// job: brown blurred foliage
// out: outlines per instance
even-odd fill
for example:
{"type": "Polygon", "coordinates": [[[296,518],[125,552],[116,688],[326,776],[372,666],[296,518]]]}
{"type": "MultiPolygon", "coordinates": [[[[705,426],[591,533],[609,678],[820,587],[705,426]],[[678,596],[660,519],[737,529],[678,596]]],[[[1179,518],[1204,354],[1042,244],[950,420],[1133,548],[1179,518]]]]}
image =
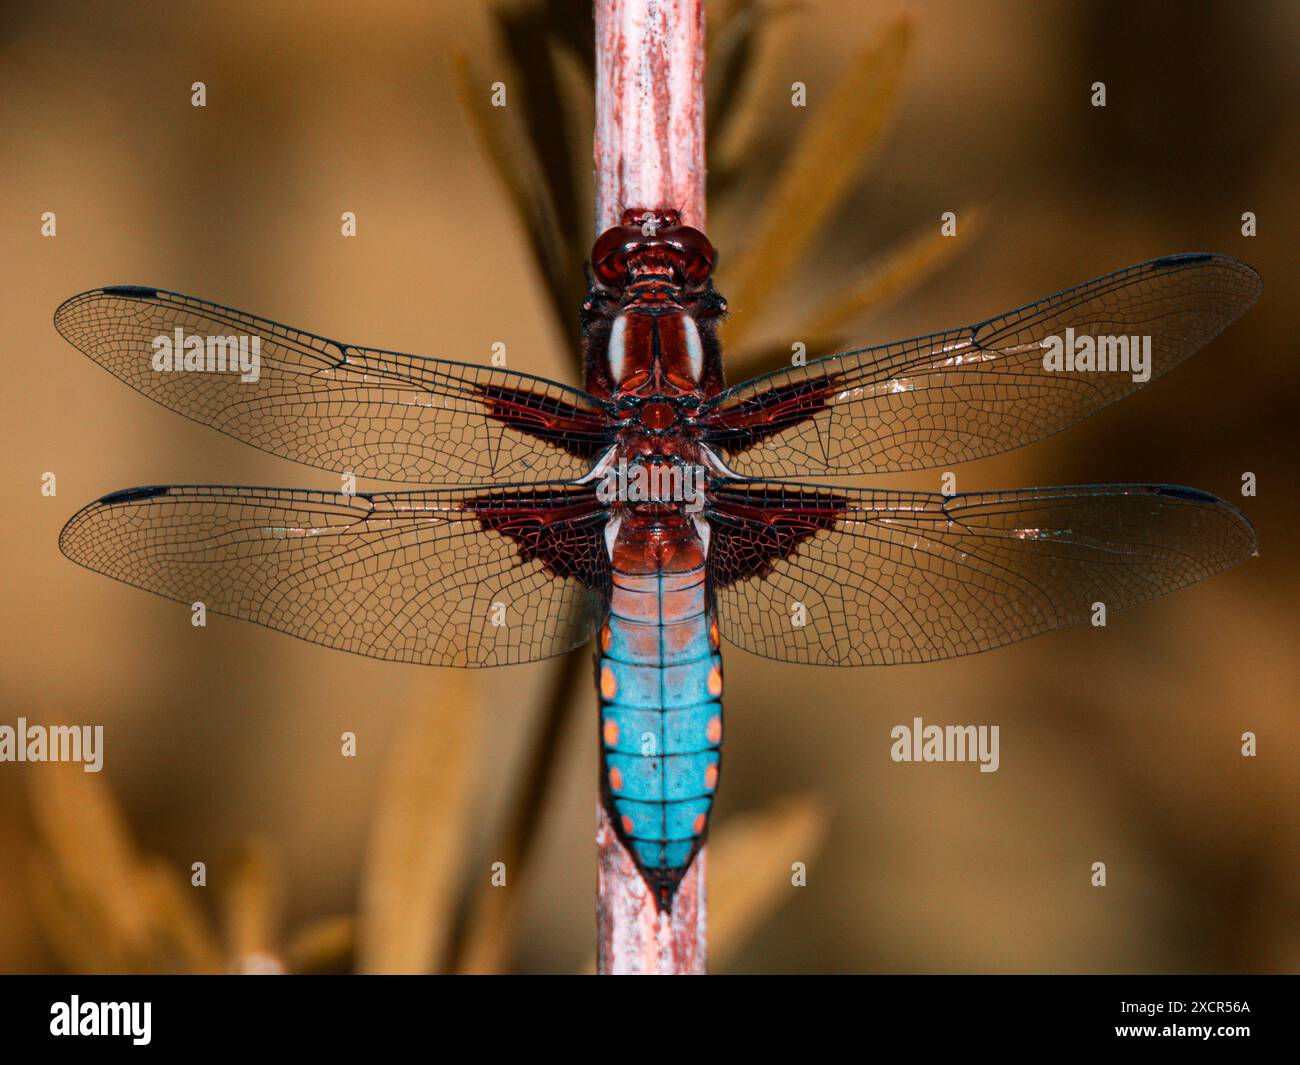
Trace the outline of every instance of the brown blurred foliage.
{"type": "MultiPolygon", "coordinates": [[[[583,29],[542,48],[524,20],[512,47],[484,9],[422,3],[126,6],[16,2],[0,28],[4,233],[6,585],[1,719],[105,724],[106,770],[96,778],[62,767],[0,764],[0,969],[422,969],[482,956],[524,971],[575,971],[591,953],[595,735],[584,659],[467,676],[368,662],[217,618],[197,631],[175,607],[78,570],[57,554],[57,530],[82,502],[129,484],[216,482],[328,487],[330,475],[278,461],[156,408],[95,369],[53,333],[49,314],[70,293],[107,283],[159,283],[357,342],[475,361],[504,340],[513,368],[576,382],[575,305],[561,298],[592,235],[582,180],[583,29]],[[530,98],[515,135],[534,138],[561,98],[569,134],[526,161],[506,142],[528,180],[504,185],[457,99],[537,68],[550,72],[557,100],[530,98]],[[509,942],[479,946],[494,927],[490,866],[509,842],[556,690],[572,703],[553,728],[541,810],[528,827],[528,876],[510,882],[509,942]],[[210,895],[188,886],[192,862],[207,862],[210,895]],[[359,237],[339,239],[343,210],[358,213],[359,237]],[[357,733],[358,758],[339,758],[340,733],[357,733]],[[39,236],[43,211],[58,215],[58,238],[39,236]],[[195,80],[208,84],[208,107],[189,106],[195,80]],[[57,497],[39,494],[44,472],[58,475],[57,497]]],[[[894,4],[762,4],[779,31],[759,32],[743,4],[713,9],[711,236],[723,253],[718,285],[733,304],[732,379],[789,350],[790,336],[877,342],[979,319],[1116,267],[1173,251],[1223,250],[1260,268],[1266,295],[1244,321],[1160,385],[1037,447],[958,469],[960,489],[1129,480],[1187,483],[1236,500],[1243,470],[1258,474],[1259,497],[1239,501],[1261,530],[1260,560],[1095,630],[1062,632],[984,656],[924,667],[835,672],[729,656],[727,771],[712,859],[717,964],[761,971],[1294,971],[1297,966],[1297,595],[1294,413],[1300,386],[1296,359],[1297,10],[1286,2],[1192,5],[1173,17],[1159,5],[935,0],[902,21],[894,4]],[[1002,769],[892,764],[888,730],[914,717],[1001,725],[1002,769]],[[963,228],[960,256],[933,240],[941,212],[953,210],[963,228]],[[807,860],[808,887],[789,890],[789,860],[807,860]],[[792,81],[809,86],[806,112],[788,106],[792,81]],[[1107,861],[1109,887],[1088,886],[1094,860],[1107,861]],[[1259,237],[1241,237],[1241,212],[1258,214],[1259,237]],[[1246,730],[1260,736],[1257,759],[1238,753],[1246,730]],[[1108,83],[1108,107],[1088,105],[1096,80],[1108,83]],[[834,812],[820,853],[821,809],[834,812]]],[[[886,481],[933,488],[928,474],[886,481]]]]}

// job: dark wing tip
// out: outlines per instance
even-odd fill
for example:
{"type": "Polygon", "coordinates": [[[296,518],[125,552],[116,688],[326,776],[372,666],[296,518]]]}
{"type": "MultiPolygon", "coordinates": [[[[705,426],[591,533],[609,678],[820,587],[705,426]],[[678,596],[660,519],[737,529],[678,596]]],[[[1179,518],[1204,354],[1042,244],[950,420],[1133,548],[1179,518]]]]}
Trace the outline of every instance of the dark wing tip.
{"type": "Polygon", "coordinates": [[[1258,271],[1248,263],[1234,257],[1217,253],[1189,252],[1163,256],[1151,261],[1152,268],[1158,270],[1176,270],[1210,264],[1217,268],[1229,270],[1240,277],[1248,289],[1250,297],[1248,305],[1253,304],[1262,291],[1263,281],[1258,271]]]}
{"type": "Polygon", "coordinates": [[[61,553],[78,564],[94,570],[95,566],[89,561],[86,549],[89,544],[82,535],[87,522],[93,522],[97,515],[101,514],[104,508],[162,497],[172,490],[167,486],[141,486],[111,492],[84,506],[67,521],[59,533],[58,544],[61,553]]]}
{"type": "Polygon", "coordinates": [[[73,342],[64,328],[64,323],[71,312],[82,304],[101,297],[121,297],[141,299],[157,298],[162,290],[147,286],[133,285],[116,285],[83,291],[68,298],[56,308],[53,317],[55,327],[68,341],[73,342]]]}
{"type": "Polygon", "coordinates": [[[1197,489],[1180,486],[1158,485],[1152,487],[1156,494],[1164,495],[1201,503],[1215,504],[1219,502],[1218,498],[1211,494],[1197,489]]]}
{"type": "Polygon", "coordinates": [[[1156,269],[1169,269],[1215,259],[1215,255],[1211,253],[1176,253],[1171,255],[1161,257],[1152,261],[1156,269]]]}
{"type": "Polygon", "coordinates": [[[1175,485],[1148,485],[1143,489],[1152,494],[1183,501],[1212,509],[1217,514],[1231,521],[1237,528],[1240,534],[1241,549],[1237,562],[1258,556],[1258,533],[1250,519],[1237,507],[1224,499],[1198,489],[1175,485]]]}
{"type": "Polygon", "coordinates": [[[107,494],[96,501],[98,505],[110,506],[128,502],[133,502],[160,497],[169,493],[171,487],[165,486],[142,486],[115,491],[107,494]]]}
{"type": "Polygon", "coordinates": [[[115,286],[108,286],[98,290],[98,294],[117,296],[128,296],[144,298],[153,298],[157,296],[159,291],[155,288],[135,285],[119,285],[115,286]]]}

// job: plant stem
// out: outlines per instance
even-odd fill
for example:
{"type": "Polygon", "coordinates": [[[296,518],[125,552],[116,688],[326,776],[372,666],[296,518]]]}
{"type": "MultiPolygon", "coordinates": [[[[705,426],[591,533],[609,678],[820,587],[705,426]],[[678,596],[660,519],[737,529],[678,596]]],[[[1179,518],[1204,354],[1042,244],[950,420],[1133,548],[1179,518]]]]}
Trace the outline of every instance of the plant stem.
{"type": "MultiPolygon", "coordinates": [[[[619,222],[624,209],[680,209],[683,223],[703,229],[705,212],[704,77],[704,20],[702,0],[596,0],[596,102],[594,142],[597,233],[619,222]]],[[[605,973],[703,974],[706,929],[705,852],[701,850],[679,886],[670,915],[659,913],[650,890],[600,807],[598,811],[597,942],[598,972],[605,973]]]]}
{"type": "Polygon", "coordinates": [[[704,17],[702,0],[596,0],[596,46],[595,158],[596,170],[596,232],[618,223],[625,208],[674,208],[681,211],[683,223],[703,229],[705,218],[704,70],[704,17]]]}

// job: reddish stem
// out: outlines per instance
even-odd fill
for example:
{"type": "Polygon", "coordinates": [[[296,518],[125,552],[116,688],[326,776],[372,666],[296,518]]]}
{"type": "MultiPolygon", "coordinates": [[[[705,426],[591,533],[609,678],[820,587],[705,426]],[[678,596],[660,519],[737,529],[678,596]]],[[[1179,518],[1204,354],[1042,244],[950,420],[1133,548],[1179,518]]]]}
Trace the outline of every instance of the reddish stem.
{"type": "Polygon", "coordinates": [[[595,141],[597,232],[618,223],[624,208],[679,208],[684,223],[702,229],[705,221],[704,66],[704,20],[702,0],[597,0],[595,7],[596,31],[596,90],[595,141]]]}
{"type": "MultiPolygon", "coordinates": [[[[624,209],[679,209],[684,223],[702,229],[705,221],[704,66],[704,17],[702,0],[596,0],[596,110],[595,115],[596,215],[597,233],[619,222],[624,209]]],[[[650,890],[601,809],[598,814],[598,971],[603,974],[647,973],[702,974],[705,970],[706,915],[705,850],[700,851],[677,890],[671,913],[659,913],[650,890]]]]}

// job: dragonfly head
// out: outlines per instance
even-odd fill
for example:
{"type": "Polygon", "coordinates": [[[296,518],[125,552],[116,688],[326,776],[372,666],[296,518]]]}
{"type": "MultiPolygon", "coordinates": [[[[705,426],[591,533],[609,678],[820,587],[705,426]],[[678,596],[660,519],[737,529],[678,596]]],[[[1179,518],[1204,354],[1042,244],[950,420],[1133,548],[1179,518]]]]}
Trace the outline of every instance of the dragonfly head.
{"type": "Polygon", "coordinates": [[[681,224],[680,213],[675,210],[655,211],[632,209],[624,213],[622,224],[610,228],[600,235],[594,244],[590,261],[593,278],[602,286],[622,292],[644,278],[657,278],[677,288],[698,288],[706,284],[716,264],[717,254],[708,238],[698,229],[681,224]]]}

